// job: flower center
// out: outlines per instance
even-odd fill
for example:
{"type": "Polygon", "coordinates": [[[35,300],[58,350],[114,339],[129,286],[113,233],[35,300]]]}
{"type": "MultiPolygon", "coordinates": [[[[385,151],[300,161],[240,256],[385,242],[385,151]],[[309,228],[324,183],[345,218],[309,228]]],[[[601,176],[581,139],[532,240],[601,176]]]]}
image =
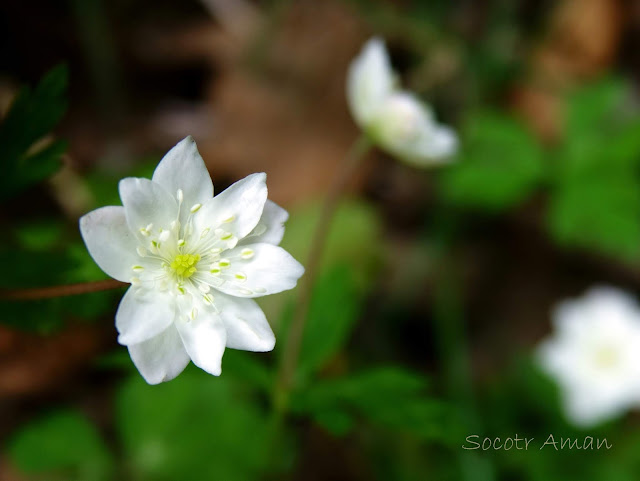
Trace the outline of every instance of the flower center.
{"type": "Polygon", "coordinates": [[[603,346],[595,352],[595,362],[598,367],[602,369],[610,369],[616,366],[619,360],[619,356],[615,348],[608,346],[603,346]]]}
{"type": "Polygon", "coordinates": [[[184,278],[188,278],[192,276],[196,271],[196,264],[200,261],[201,257],[199,254],[178,254],[171,263],[170,266],[175,272],[178,276],[184,278]]]}

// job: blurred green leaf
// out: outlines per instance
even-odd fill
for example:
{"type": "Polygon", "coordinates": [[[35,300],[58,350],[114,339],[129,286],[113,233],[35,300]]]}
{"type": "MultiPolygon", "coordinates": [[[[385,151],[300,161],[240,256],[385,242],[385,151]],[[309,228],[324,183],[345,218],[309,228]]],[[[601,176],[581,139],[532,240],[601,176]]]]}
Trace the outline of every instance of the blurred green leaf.
{"type": "Polygon", "coordinates": [[[427,382],[423,376],[395,367],[389,366],[369,370],[338,379],[322,380],[295,394],[291,405],[295,412],[310,414],[318,422],[335,434],[344,434],[349,430],[355,419],[362,418],[370,422],[392,429],[410,432],[422,439],[446,438],[451,433],[447,432],[451,413],[444,403],[426,394],[427,382]]]}
{"type": "Polygon", "coordinates": [[[640,253],[640,186],[637,180],[628,176],[608,176],[597,178],[585,178],[578,181],[565,184],[552,196],[549,213],[549,224],[551,232],[557,242],[568,247],[576,246],[624,259],[636,259],[640,253]]]}
{"type": "Polygon", "coordinates": [[[62,411],[54,413],[30,423],[19,430],[9,442],[8,448],[9,456],[18,469],[27,474],[46,473],[50,475],[49,479],[88,481],[109,479],[112,468],[112,459],[96,428],[82,414],[72,411],[62,411]]]}
{"type": "Polygon", "coordinates": [[[640,120],[637,116],[630,118],[628,112],[624,112],[622,100],[628,88],[623,82],[609,79],[581,89],[570,99],[566,139],[559,149],[555,161],[555,175],[548,215],[550,232],[559,244],[569,247],[578,247],[625,260],[636,260],[640,255],[640,182],[638,169],[640,165],[640,120]]]}
{"type": "Polygon", "coordinates": [[[470,118],[462,133],[463,143],[463,150],[460,154],[459,161],[443,174],[441,186],[442,194],[449,202],[474,208],[496,211],[506,209],[525,200],[539,184],[544,173],[543,164],[543,153],[541,147],[532,135],[514,119],[495,112],[483,112],[470,118]]]}
{"type": "Polygon", "coordinates": [[[64,229],[62,223],[52,219],[47,219],[27,223],[17,226],[14,230],[15,236],[18,244],[29,250],[45,250],[54,248],[59,243],[62,238],[64,229]]]}
{"type": "MultiPolygon", "coordinates": [[[[348,200],[340,203],[333,220],[323,256],[321,274],[325,274],[337,265],[349,265],[353,273],[354,280],[361,289],[365,289],[370,285],[372,277],[379,265],[381,253],[384,252],[381,220],[378,214],[372,206],[362,201],[354,200],[348,200]]],[[[314,233],[319,218],[320,204],[313,204],[294,211],[286,225],[286,232],[281,245],[297,259],[304,263],[307,259],[310,245],[309,239],[314,233]]]]}
{"type": "Polygon", "coordinates": [[[194,368],[187,370],[172,382],[150,387],[137,375],[131,378],[117,394],[117,425],[131,471],[130,478],[144,480],[188,480],[219,479],[227,481],[258,479],[266,462],[267,442],[267,425],[263,414],[249,393],[238,390],[229,377],[214,378],[194,368]]]}
{"type": "Polygon", "coordinates": [[[621,106],[624,95],[628,87],[621,79],[613,78],[607,78],[583,87],[574,93],[569,100],[566,138],[571,139],[578,139],[592,134],[600,128],[605,128],[608,121],[615,120],[612,116],[615,106],[621,106]]]}
{"type": "MultiPolygon", "coordinates": [[[[327,240],[318,274],[320,278],[328,274],[337,266],[348,266],[350,278],[353,282],[353,287],[362,294],[369,289],[383,263],[382,256],[391,250],[386,248],[385,238],[382,234],[382,223],[378,212],[368,203],[357,200],[347,200],[340,203],[336,212],[327,240]]],[[[308,258],[311,237],[315,232],[319,214],[319,204],[315,203],[293,210],[286,226],[286,231],[281,246],[288,251],[305,266],[308,258]]],[[[298,291],[293,290],[274,296],[266,296],[258,300],[269,320],[286,319],[286,309],[297,299],[298,291]]],[[[286,330],[283,326],[276,323],[272,325],[278,336],[278,344],[283,345],[282,335],[286,330]]]]}
{"type": "Polygon", "coordinates": [[[261,359],[264,356],[256,356],[255,353],[230,349],[226,349],[224,356],[223,368],[226,376],[230,376],[239,381],[244,381],[256,387],[260,388],[265,392],[271,392],[273,378],[272,373],[261,359]]]}
{"type": "Polygon", "coordinates": [[[298,365],[298,375],[303,378],[307,377],[321,368],[339,352],[345,345],[361,312],[363,298],[356,285],[349,267],[342,265],[335,268],[319,279],[314,289],[304,334],[298,365]]]}
{"type": "Polygon", "coordinates": [[[23,189],[52,175],[59,168],[59,160],[67,145],[61,141],[39,143],[58,123],[66,110],[67,69],[63,66],[59,66],[48,72],[33,91],[25,87],[19,92],[6,116],[0,125],[0,164],[4,172],[0,179],[0,198],[8,198],[23,189]]]}

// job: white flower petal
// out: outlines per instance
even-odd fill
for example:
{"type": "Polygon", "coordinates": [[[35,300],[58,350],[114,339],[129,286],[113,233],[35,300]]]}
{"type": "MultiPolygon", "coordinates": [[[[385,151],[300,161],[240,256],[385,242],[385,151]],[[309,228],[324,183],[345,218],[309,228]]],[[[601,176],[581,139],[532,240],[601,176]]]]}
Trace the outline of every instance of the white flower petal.
{"type": "Polygon", "coordinates": [[[221,363],[226,343],[226,330],[222,321],[218,315],[209,311],[200,313],[192,320],[185,320],[182,315],[177,319],[175,323],[186,350],[194,364],[209,373],[217,376],[221,374],[221,363]]]}
{"type": "Polygon", "coordinates": [[[206,202],[197,212],[193,219],[196,233],[200,233],[207,229],[214,229],[219,227],[230,232],[240,240],[252,231],[259,221],[262,214],[267,196],[266,173],[256,173],[248,176],[232,185],[220,194],[206,202]]]}
{"type": "Polygon", "coordinates": [[[227,337],[226,346],[230,348],[250,351],[261,352],[271,351],[275,345],[275,336],[263,312],[256,302],[250,299],[231,297],[221,293],[216,293],[214,302],[219,311],[226,330],[227,337]]]}
{"type": "Polygon", "coordinates": [[[151,290],[143,291],[136,287],[130,287],[121,301],[116,314],[116,327],[119,333],[118,343],[125,345],[137,344],[148,340],[162,332],[175,320],[175,310],[172,298],[165,293],[151,290]]]}
{"type": "Polygon", "coordinates": [[[128,224],[131,230],[140,238],[139,230],[151,224],[155,230],[162,228],[169,230],[171,222],[177,219],[178,207],[176,200],[159,184],[144,178],[130,178],[123,178],[119,184],[119,190],[128,224]]]}
{"type": "Polygon", "coordinates": [[[418,166],[426,166],[443,161],[456,152],[458,143],[457,137],[454,131],[448,127],[439,125],[435,122],[431,109],[410,92],[398,91],[388,96],[380,108],[376,113],[369,130],[372,137],[383,149],[405,161],[418,166]]]}
{"type": "Polygon", "coordinates": [[[394,90],[394,74],[390,65],[388,54],[383,41],[378,38],[373,38],[367,42],[359,56],[354,60],[350,66],[347,78],[347,98],[353,115],[357,123],[365,129],[384,100],[394,90]]]}
{"type": "Polygon", "coordinates": [[[79,221],[81,234],[90,254],[101,269],[111,277],[124,282],[129,282],[132,275],[131,267],[137,264],[136,241],[127,224],[124,208],[119,206],[107,206],[95,210],[83,216],[79,221]]]}
{"type": "Polygon", "coordinates": [[[293,288],[304,272],[304,267],[286,251],[280,247],[269,244],[259,243],[234,248],[225,252],[225,256],[232,261],[230,267],[224,271],[224,284],[212,286],[227,294],[238,297],[258,297],[276,293],[293,288]],[[244,259],[242,255],[248,248],[253,254],[249,257],[244,259]],[[237,276],[244,277],[239,280],[237,276]]]}
{"type": "Polygon", "coordinates": [[[438,125],[434,125],[426,135],[423,135],[417,147],[415,160],[421,164],[437,162],[437,161],[450,159],[456,154],[458,147],[458,137],[454,130],[446,126],[438,125]]]}
{"type": "Polygon", "coordinates": [[[183,345],[182,340],[174,326],[170,325],[167,329],[156,336],[148,340],[141,343],[129,345],[128,348],[130,355],[136,367],[148,384],[156,384],[172,380],[180,374],[188,364],[190,359],[183,345]]]}
{"type": "Polygon", "coordinates": [[[383,147],[394,153],[414,150],[419,141],[433,128],[433,115],[430,109],[417,98],[413,93],[405,91],[398,91],[386,97],[371,122],[370,131],[373,138],[383,147]]]}
{"type": "Polygon", "coordinates": [[[178,189],[183,191],[183,214],[188,215],[190,207],[198,203],[203,204],[213,197],[214,190],[210,175],[202,158],[199,153],[195,142],[192,137],[188,136],[171,149],[163,158],[155,170],[152,180],[161,185],[171,196],[176,196],[178,189]]]}
{"type": "Polygon", "coordinates": [[[280,243],[283,237],[285,229],[284,223],[288,220],[289,216],[287,211],[273,202],[267,199],[260,219],[258,223],[251,233],[239,242],[239,245],[244,245],[250,243],[266,243],[276,245],[280,243]]]}

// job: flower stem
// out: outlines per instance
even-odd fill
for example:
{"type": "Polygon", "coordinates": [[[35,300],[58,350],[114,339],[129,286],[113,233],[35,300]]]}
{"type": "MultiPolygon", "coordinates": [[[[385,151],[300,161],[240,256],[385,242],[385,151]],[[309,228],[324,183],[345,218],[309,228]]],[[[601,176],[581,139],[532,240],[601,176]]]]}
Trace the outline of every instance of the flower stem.
{"type": "MultiPolygon", "coordinates": [[[[462,289],[459,268],[459,263],[454,247],[457,239],[458,221],[456,213],[445,210],[441,215],[440,222],[436,231],[440,234],[435,244],[434,261],[438,272],[442,273],[434,287],[433,308],[434,331],[446,385],[446,390],[451,403],[458,407],[460,420],[465,426],[468,433],[482,433],[482,422],[476,406],[471,369],[472,361],[470,356],[462,300],[462,289]]],[[[474,452],[460,450],[457,454],[461,478],[466,481],[495,481],[495,472],[490,459],[479,456],[474,452]]]]}
{"type": "Polygon", "coordinates": [[[320,216],[312,238],[305,274],[300,281],[298,302],[295,308],[286,343],[277,375],[273,401],[276,410],[282,412],[286,411],[288,400],[288,394],[291,389],[294,378],[313,289],[317,278],[321,260],[336,209],[342,195],[350,179],[362,160],[370,149],[371,144],[367,137],[362,135],[352,145],[333,182],[323,204],[320,216]]]}
{"type": "Polygon", "coordinates": [[[61,297],[89,293],[119,288],[129,284],[112,279],[105,280],[54,286],[38,288],[15,289],[7,290],[0,290],[0,299],[5,300],[36,300],[61,297]]]}

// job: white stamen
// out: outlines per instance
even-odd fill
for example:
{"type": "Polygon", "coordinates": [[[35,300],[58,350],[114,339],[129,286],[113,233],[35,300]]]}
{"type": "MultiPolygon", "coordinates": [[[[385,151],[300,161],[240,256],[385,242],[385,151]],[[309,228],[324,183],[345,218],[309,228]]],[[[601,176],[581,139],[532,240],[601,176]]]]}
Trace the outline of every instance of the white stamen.
{"type": "Polygon", "coordinates": [[[159,236],[159,240],[162,242],[167,241],[170,235],[170,231],[166,230],[162,230],[159,236]]]}
{"type": "Polygon", "coordinates": [[[194,205],[193,205],[190,210],[191,213],[196,213],[202,206],[202,204],[198,203],[194,205]]]}

